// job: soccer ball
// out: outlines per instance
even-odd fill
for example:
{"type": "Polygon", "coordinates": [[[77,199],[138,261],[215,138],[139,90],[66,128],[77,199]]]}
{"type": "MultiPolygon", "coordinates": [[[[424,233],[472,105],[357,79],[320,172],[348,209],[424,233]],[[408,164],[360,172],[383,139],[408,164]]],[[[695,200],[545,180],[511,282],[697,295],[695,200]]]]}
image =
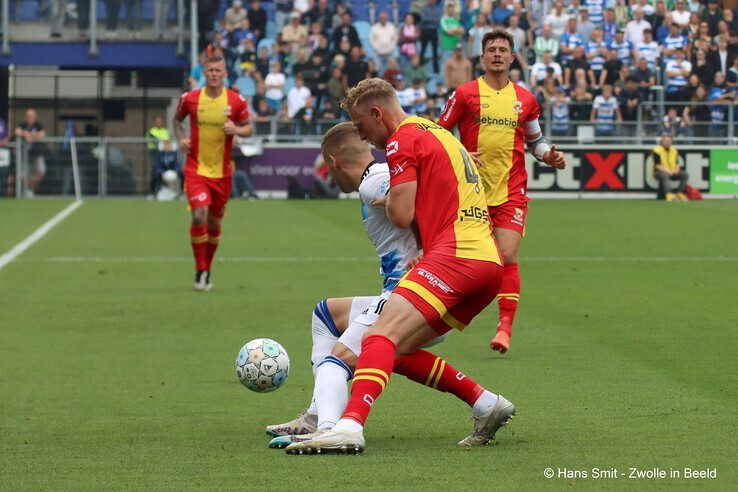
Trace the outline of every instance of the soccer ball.
{"type": "Polygon", "coordinates": [[[277,342],[267,338],[259,338],[246,343],[239,352],[236,361],[236,373],[241,383],[252,391],[263,393],[274,391],[282,385],[288,377],[290,369],[290,359],[284,347],[277,342]]]}

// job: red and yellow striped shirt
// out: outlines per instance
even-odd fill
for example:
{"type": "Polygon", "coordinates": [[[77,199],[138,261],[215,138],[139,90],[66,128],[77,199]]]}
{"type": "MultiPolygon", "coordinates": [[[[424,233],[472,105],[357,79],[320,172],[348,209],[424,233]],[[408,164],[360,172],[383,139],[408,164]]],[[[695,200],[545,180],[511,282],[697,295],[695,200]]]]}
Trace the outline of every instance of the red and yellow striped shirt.
{"type": "Polygon", "coordinates": [[[207,96],[204,88],[183,93],[180,97],[177,109],[177,115],[181,118],[190,116],[190,151],[187,156],[185,168],[195,169],[197,174],[209,178],[220,178],[232,175],[231,164],[231,148],[233,136],[225,134],[222,127],[228,118],[237,124],[245,122],[249,120],[248,104],[244,98],[233,91],[226,89],[216,98],[212,99],[207,96]]]}
{"type": "Polygon", "coordinates": [[[458,124],[461,141],[469,152],[482,150],[480,173],[486,191],[487,206],[496,206],[518,197],[525,200],[527,188],[527,174],[525,166],[525,140],[524,131],[525,123],[537,119],[540,113],[537,101],[530,91],[512,82],[499,91],[492,89],[481,77],[462,85],[451,95],[439,119],[439,124],[449,130],[458,124]]]}
{"type": "Polygon", "coordinates": [[[433,253],[461,258],[489,261],[502,264],[495,244],[490,233],[490,224],[482,186],[475,164],[459,140],[439,125],[427,119],[411,116],[403,121],[387,141],[386,150],[390,173],[390,187],[417,180],[417,193],[415,201],[415,215],[425,255],[433,253]]]}

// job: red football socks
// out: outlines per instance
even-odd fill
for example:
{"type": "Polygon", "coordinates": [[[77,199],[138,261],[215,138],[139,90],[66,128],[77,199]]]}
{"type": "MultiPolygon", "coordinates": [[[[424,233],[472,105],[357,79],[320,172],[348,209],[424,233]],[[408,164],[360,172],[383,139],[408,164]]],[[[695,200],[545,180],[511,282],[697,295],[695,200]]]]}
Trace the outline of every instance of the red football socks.
{"type": "Polygon", "coordinates": [[[207,252],[208,238],[206,226],[203,225],[199,226],[191,223],[190,232],[190,236],[194,259],[195,259],[195,267],[197,271],[208,270],[207,257],[207,252]]]}
{"type": "Polygon", "coordinates": [[[343,418],[350,419],[364,425],[373,404],[376,399],[382,392],[388,381],[393,368],[396,350],[395,344],[387,337],[380,335],[370,335],[363,340],[361,353],[356,366],[350,399],[346,408],[343,418]]]}
{"type": "Polygon", "coordinates": [[[472,407],[484,390],[478,383],[457,370],[440,357],[424,350],[419,350],[412,354],[400,356],[395,360],[394,372],[403,375],[409,379],[442,392],[450,392],[472,407]]]}
{"type": "Polygon", "coordinates": [[[205,270],[210,270],[213,258],[218,247],[221,232],[221,228],[219,227],[215,230],[208,230],[208,237],[206,245],[206,266],[205,270]]]}
{"type": "MultiPolygon", "coordinates": [[[[520,293],[520,277],[517,263],[504,264],[502,284],[498,296],[498,302],[500,314],[500,319],[506,317],[510,319],[511,323],[514,319],[518,304],[520,293]]],[[[509,329],[507,325],[504,325],[505,331],[509,329]]],[[[509,331],[507,335],[512,335],[509,331]]]]}

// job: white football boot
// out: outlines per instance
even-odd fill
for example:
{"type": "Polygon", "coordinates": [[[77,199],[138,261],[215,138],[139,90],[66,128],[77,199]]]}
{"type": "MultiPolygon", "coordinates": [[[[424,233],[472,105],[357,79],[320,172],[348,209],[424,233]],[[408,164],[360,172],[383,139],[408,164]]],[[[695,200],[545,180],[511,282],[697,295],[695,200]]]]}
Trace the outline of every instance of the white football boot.
{"type": "Polygon", "coordinates": [[[302,435],[315,433],[317,429],[317,415],[303,412],[295,419],[285,423],[266,426],[265,433],[273,437],[295,435],[302,435]]]}
{"type": "Polygon", "coordinates": [[[290,444],[304,442],[308,440],[312,439],[326,431],[326,429],[318,430],[314,433],[299,435],[284,435],[273,438],[268,444],[269,448],[274,449],[283,449],[290,445],[290,444]]]}
{"type": "Polygon", "coordinates": [[[486,445],[493,440],[497,431],[504,426],[514,417],[516,410],[513,404],[502,396],[498,396],[498,402],[480,416],[471,416],[475,421],[472,434],[458,443],[461,446],[470,447],[486,445]]]}
{"type": "Polygon", "coordinates": [[[327,454],[331,453],[350,454],[359,454],[363,452],[365,448],[365,442],[362,431],[356,432],[352,432],[344,430],[335,430],[331,429],[317,434],[314,438],[303,442],[296,442],[286,447],[284,451],[288,454],[298,455],[307,454],[327,454]]]}
{"type": "Polygon", "coordinates": [[[193,285],[194,290],[199,291],[206,292],[212,290],[212,285],[210,279],[210,272],[203,270],[201,271],[197,271],[193,285]]]}

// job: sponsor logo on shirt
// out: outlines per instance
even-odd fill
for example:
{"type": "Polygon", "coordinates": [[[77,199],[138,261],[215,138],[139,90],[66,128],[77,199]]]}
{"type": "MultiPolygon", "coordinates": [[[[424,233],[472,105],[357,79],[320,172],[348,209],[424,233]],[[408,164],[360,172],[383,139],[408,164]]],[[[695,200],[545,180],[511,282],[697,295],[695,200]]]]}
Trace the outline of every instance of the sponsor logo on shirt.
{"type": "Polygon", "coordinates": [[[442,127],[436,124],[419,123],[414,125],[415,128],[422,131],[434,130],[438,130],[443,129],[442,127]]]}
{"type": "Polygon", "coordinates": [[[445,104],[441,112],[445,112],[444,117],[443,116],[444,121],[448,121],[449,117],[455,106],[456,102],[455,95],[455,90],[450,96],[448,102],[449,102],[448,109],[445,104]]]}
{"type": "Polygon", "coordinates": [[[518,121],[510,118],[498,118],[487,116],[475,116],[475,122],[479,125],[489,125],[502,126],[509,127],[515,129],[518,125],[518,121]]]}
{"type": "Polygon", "coordinates": [[[404,171],[404,167],[403,166],[407,163],[403,162],[402,164],[399,164],[393,168],[390,169],[390,173],[392,176],[396,176],[403,172],[404,171]]]}
{"type": "Polygon", "coordinates": [[[398,145],[398,141],[395,141],[397,140],[389,142],[386,146],[386,155],[389,156],[399,151],[398,145]]]}
{"type": "Polygon", "coordinates": [[[471,207],[467,209],[460,210],[459,221],[467,221],[472,220],[482,222],[488,222],[489,218],[488,210],[478,207],[471,207]]]}

